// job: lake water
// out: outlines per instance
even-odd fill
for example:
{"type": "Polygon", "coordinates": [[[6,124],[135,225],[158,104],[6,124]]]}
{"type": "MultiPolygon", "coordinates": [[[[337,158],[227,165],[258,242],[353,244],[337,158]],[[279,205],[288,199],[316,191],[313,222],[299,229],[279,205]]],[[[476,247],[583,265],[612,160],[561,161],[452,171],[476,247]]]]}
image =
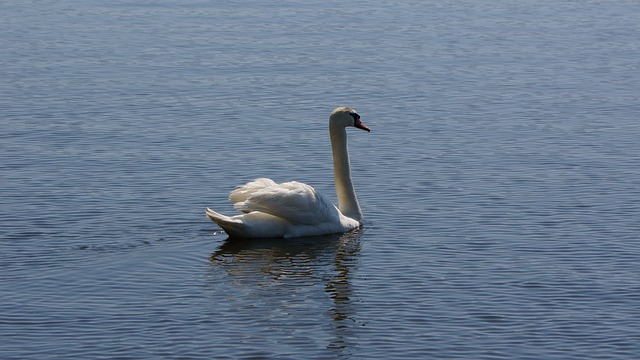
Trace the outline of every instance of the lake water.
{"type": "Polygon", "coordinates": [[[0,13],[0,359],[197,358],[359,359],[420,358],[449,359],[631,359],[640,355],[640,1],[452,1],[198,1],[3,0],[0,13]],[[350,234],[288,240],[227,241],[224,233],[203,215],[205,206],[233,214],[227,195],[234,187],[257,177],[305,181],[335,200],[327,123],[330,111],[341,104],[356,108],[372,132],[348,131],[354,179],[365,218],[365,228],[350,234]]]}

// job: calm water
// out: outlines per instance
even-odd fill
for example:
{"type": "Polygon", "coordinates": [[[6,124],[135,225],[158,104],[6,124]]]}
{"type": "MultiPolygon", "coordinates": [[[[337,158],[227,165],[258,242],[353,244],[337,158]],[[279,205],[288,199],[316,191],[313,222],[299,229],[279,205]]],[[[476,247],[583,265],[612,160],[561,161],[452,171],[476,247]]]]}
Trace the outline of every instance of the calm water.
{"type": "Polygon", "coordinates": [[[640,355],[640,59],[640,1],[281,1],[22,1],[4,0],[0,10],[0,359],[108,358],[303,358],[630,359],[640,355]],[[326,119],[337,105],[355,106],[373,133],[349,131],[354,178],[366,220],[363,230],[350,234],[301,239],[233,242],[202,214],[206,205],[231,214],[226,194],[236,186],[259,176],[308,182],[335,200],[326,119]]]}

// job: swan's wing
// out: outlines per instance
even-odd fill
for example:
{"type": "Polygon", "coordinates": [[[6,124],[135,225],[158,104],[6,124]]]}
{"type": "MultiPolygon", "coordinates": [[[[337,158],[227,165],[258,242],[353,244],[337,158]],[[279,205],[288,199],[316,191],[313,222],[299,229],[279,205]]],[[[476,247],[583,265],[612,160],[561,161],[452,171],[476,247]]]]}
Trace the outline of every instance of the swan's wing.
{"type": "Polygon", "coordinates": [[[254,192],[243,201],[235,204],[236,208],[244,212],[252,212],[257,211],[266,213],[286,220],[294,224],[316,224],[339,221],[339,213],[336,207],[325,197],[317,193],[314,188],[306,184],[293,181],[266,187],[254,192]]]}
{"type": "Polygon", "coordinates": [[[246,201],[249,197],[257,192],[269,187],[278,185],[272,180],[268,178],[258,178],[244,185],[240,186],[231,192],[229,197],[230,201],[234,204],[246,201]]]}

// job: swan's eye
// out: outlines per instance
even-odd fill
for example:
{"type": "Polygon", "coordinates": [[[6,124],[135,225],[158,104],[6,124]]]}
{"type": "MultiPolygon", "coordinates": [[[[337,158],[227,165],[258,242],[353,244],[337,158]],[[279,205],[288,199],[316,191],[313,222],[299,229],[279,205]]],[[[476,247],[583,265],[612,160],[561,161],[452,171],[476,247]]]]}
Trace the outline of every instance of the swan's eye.
{"type": "Polygon", "coordinates": [[[360,118],[359,114],[355,113],[350,113],[350,114],[356,121],[360,119],[360,118]]]}

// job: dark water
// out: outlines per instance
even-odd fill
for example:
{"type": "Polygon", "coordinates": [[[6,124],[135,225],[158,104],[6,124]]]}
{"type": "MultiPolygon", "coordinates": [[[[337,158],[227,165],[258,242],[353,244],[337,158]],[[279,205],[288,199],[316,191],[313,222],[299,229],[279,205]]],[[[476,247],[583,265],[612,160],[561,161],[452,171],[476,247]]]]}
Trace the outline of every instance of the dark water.
{"type": "Polygon", "coordinates": [[[140,1],[6,1],[0,5],[0,359],[108,358],[303,358],[630,359],[640,354],[640,124],[640,3],[633,1],[298,1],[272,2],[140,1]],[[229,214],[234,211],[225,199],[230,189],[255,177],[306,181],[334,199],[327,116],[338,104],[355,107],[373,133],[349,131],[354,178],[366,220],[364,229],[350,234],[301,239],[231,242],[202,212],[206,205],[229,214]]]}

